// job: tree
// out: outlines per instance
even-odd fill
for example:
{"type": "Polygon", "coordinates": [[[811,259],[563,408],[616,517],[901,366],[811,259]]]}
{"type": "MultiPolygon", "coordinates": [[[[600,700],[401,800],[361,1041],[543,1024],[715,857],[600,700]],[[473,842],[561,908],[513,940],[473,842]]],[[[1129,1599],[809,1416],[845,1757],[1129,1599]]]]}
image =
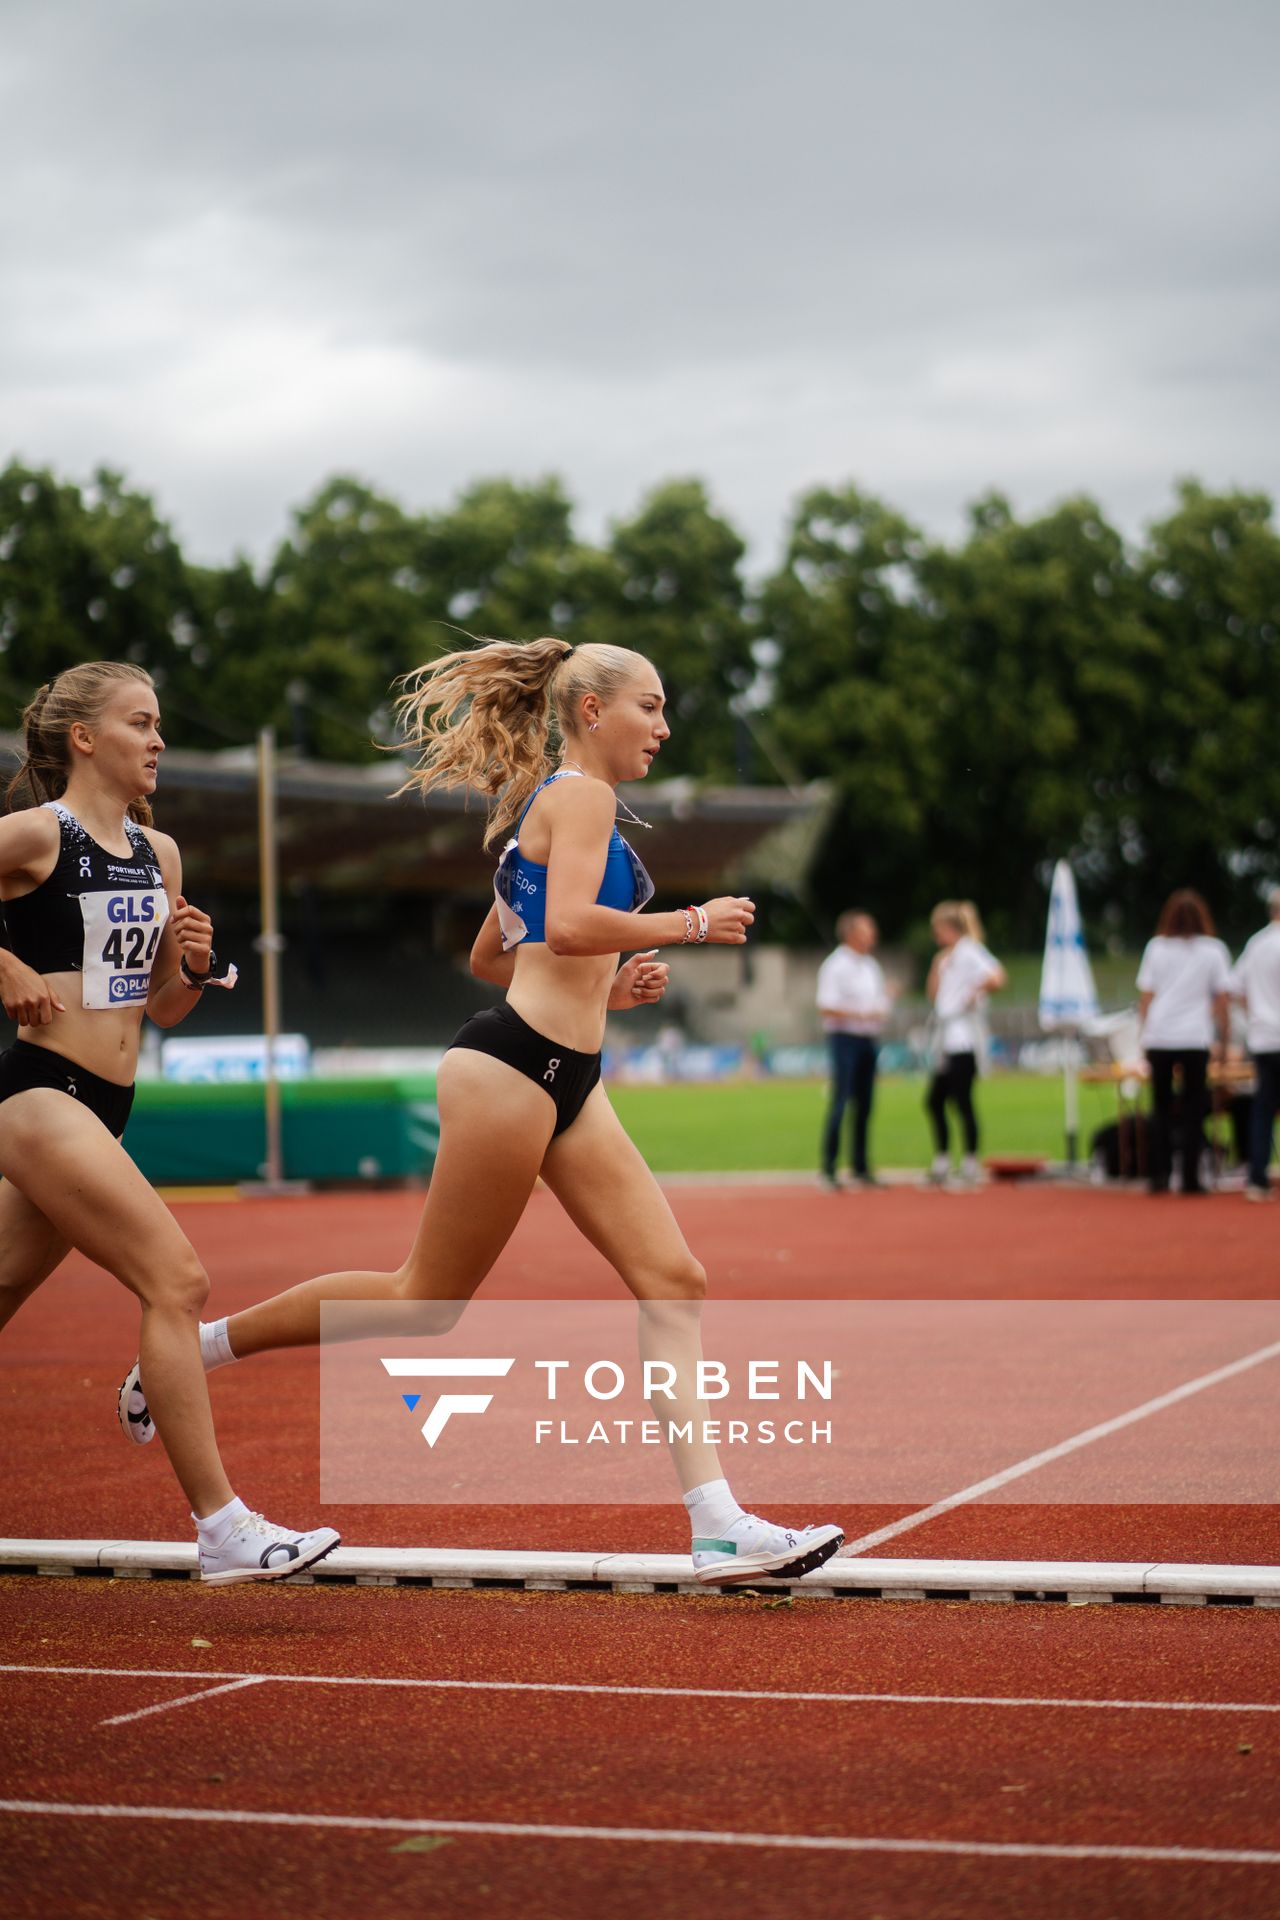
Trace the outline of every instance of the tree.
{"type": "Polygon", "coordinates": [[[1133,891],[1149,927],[1163,898],[1175,886],[1196,885],[1235,931],[1245,933],[1257,917],[1259,893],[1280,881],[1280,763],[1276,750],[1276,722],[1280,709],[1280,543],[1269,498],[1257,493],[1212,494],[1192,480],[1180,485],[1176,511],[1152,528],[1139,567],[1148,623],[1158,642],[1152,713],[1137,759],[1127,806],[1139,883],[1133,891]]]}
{"type": "Polygon", "coordinates": [[[663,678],[672,737],[663,748],[663,773],[688,773],[707,780],[733,781],[741,759],[733,708],[755,679],[751,628],[741,570],[746,545],[733,527],[713,510],[704,486],[694,478],[669,482],[648,493],[635,516],[612,527],[609,550],[616,572],[614,601],[584,618],[584,637],[610,640],[647,656],[663,678]]]}
{"type": "Polygon", "coordinates": [[[20,710],[38,685],[70,666],[89,659],[131,660],[148,668],[161,688],[198,635],[195,592],[179,547],[148,496],[129,489],[120,473],[100,468],[86,490],[12,461],[0,475],[0,673],[7,702],[20,710]]]}
{"type": "Polygon", "coordinates": [[[1041,935],[1048,868],[1059,854],[1073,858],[1086,902],[1112,898],[1128,863],[1124,805],[1134,756],[1148,722],[1158,644],[1144,621],[1141,590],[1121,537],[1087,496],[1066,502],[1037,520],[1020,524],[997,495],[974,508],[969,539],[955,551],[933,550],[920,576],[935,619],[946,673],[937,744],[943,770],[941,792],[926,824],[929,866],[941,892],[976,898],[989,909],[1002,938],[1034,943],[1041,935]]]}
{"type": "Polygon", "coordinates": [[[944,774],[936,724],[945,696],[944,664],[936,647],[935,619],[922,597],[918,572],[927,550],[919,531],[890,507],[856,488],[814,490],[800,501],[792,520],[783,565],[761,591],[761,624],[774,660],[768,721],[801,776],[831,781],[836,799],[814,873],[814,905],[828,918],[859,902],[895,927],[921,909],[921,853],[926,827],[941,798],[944,774]]]}
{"type": "Polygon", "coordinates": [[[223,648],[238,656],[237,684],[242,698],[249,694],[262,722],[273,721],[285,735],[319,757],[353,761],[375,758],[378,717],[393,679],[437,649],[433,615],[437,602],[423,573],[424,524],[352,476],[337,475],[294,513],[292,530],[266,570],[267,601],[260,654],[249,659],[240,648],[223,648]]]}

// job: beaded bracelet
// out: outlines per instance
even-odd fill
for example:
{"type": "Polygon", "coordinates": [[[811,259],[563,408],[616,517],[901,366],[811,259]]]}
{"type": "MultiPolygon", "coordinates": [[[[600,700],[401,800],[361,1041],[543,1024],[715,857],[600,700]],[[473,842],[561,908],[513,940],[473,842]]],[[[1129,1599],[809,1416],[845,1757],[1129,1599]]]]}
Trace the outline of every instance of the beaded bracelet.
{"type": "Polygon", "coordinates": [[[684,923],[684,931],[681,944],[691,943],[695,939],[694,924],[694,909],[690,908],[681,909],[684,923]]]}

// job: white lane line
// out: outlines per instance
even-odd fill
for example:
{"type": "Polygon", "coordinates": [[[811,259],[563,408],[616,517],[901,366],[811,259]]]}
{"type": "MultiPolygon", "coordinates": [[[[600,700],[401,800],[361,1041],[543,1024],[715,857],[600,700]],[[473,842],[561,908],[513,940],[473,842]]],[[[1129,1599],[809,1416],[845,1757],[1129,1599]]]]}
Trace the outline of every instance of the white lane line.
{"type": "Polygon", "coordinates": [[[111,1819],[137,1819],[303,1828],[521,1838],[610,1841],[791,1850],[1086,1860],[1102,1859],[1185,1864],[1280,1866],[1280,1850],[997,1842],[784,1834],[713,1830],[644,1828],[350,1815],[299,1814],[248,1810],[142,1807],[0,1800],[0,1813],[111,1819]]]}
{"type": "Polygon", "coordinates": [[[1280,1355],[1279,1340],[1156,1397],[1124,1413],[1096,1425],[1004,1469],[929,1506],[846,1544],[839,1552],[838,1558],[855,1556],[1034,1471],[1205,1390],[1280,1355]]]}
{"type": "MultiPolygon", "coordinates": [[[[264,1684],[267,1677],[254,1675],[235,1678],[225,1684],[204,1688],[196,1692],[158,1703],[133,1712],[118,1715],[99,1721],[99,1726],[116,1726],[168,1711],[218,1695],[264,1684]]],[[[165,1677],[156,1674],[150,1677],[165,1677]]]]}
{"type": "MultiPolygon", "coordinates": [[[[1003,1696],[663,1687],[638,1685],[276,1673],[249,1675],[212,1671],[73,1667],[0,1663],[0,1673],[84,1677],[227,1680],[239,1685],[259,1683],[511,1693],[619,1696],[664,1699],[707,1699],[835,1705],[886,1705],[1045,1708],[1170,1712],[1245,1713],[1280,1713],[1280,1702],[1142,1700],[1036,1696],[1003,1696]]],[[[142,1711],[150,1713],[181,1702],[175,1701],[142,1711]]],[[[187,1696],[193,1700],[209,1696],[205,1693],[187,1696]]]]}

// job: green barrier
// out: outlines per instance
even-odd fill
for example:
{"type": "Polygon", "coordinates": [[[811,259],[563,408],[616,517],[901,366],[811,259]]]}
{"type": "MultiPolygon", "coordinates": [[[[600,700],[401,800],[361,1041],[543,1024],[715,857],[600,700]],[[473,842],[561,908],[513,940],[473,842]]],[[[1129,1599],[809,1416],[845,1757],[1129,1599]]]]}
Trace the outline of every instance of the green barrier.
{"type": "MultiPolygon", "coordinates": [[[[439,1122],[432,1076],[286,1082],[281,1085],[283,1174],[295,1180],[345,1180],[423,1177],[430,1172],[438,1145],[439,1122]]],[[[159,1185],[220,1184],[259,1179],[266,1156],[265,1096],[261,1084],[195,1085],[141,1082],[124,1142],[147,1179],[159,1185]]]]}

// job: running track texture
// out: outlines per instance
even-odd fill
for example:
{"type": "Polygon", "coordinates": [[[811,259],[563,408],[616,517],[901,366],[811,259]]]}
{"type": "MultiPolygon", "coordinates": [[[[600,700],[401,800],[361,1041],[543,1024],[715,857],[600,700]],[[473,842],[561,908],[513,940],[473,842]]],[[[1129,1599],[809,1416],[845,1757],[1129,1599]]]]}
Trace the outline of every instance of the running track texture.
{"type": "Polygon", "coordinates": [[[1258,1920],[1280,1902],[1280,1697],[1276,1614],[776,1602],[752,1597],[665,1598],[294,1588],[206,1591],[190,1585],[52,1581],[33,1619],[30,1583],[0,1580],[6,1756],[0,1775],[0,1864],[20,1914],[346,1915],[641,1916],[747,1911],[766,1916],[1152,1916],[1258,1920]]]}
{"type": "MultiPolygon", "coordinates": [[[[1267,1312],[1280,1289],[1280,1213],[1227,1197],[1194,1200],[1030,1187],[959,1196],[899,1190],[836,1196],[807,1187],[678,1184],[669,1197],[715,1293],[742,1299],[1169,1300],[1259,1302],[1259,1349],[1280,1337],[1280,1310],[1267,1312]]],[[[0,1527],[3,1537],[180,1540],[187,1518],[159,1447],[127,1448],[115,1430],[114,1390],[136,1351],[136,1308],[120,1287],[74,1255],[17,1316],[0,1344],[0,1429],[8,1471],[0,1527]]],[[[832,1515],[871,1552],[932,1558],[1272,1564],[1280,1559],[1280,1525],[1273,1505],[1066,1506],[1031,1473],[1003,1487],[998,1502],[966,1501],[917,1524],[912,1506],[843,1508],[832,1515]]],[[[229,1312],[316,1272],[354,1266],[397,1267],[420,1217],[420,1195],[394,1192],[180,1205],[174,1209],[206,1262],[213,1284],[210,1312],[229,1312]]],[[[279,1353],[219,1372],[212,1385],[219,1435],[236,1484],[253,1505],[299,1525],[318,1519],[318,1367],[315,1353],[279,1353]]],[[[652,1508],[334,1508],[325,1514],[352,1545],[684,1553],[688,1534],[675,1503],[652,1508]]],[[[553,1197],[539,1190],[480,1298],[618,1298],[619,1281],[568,1224],[553,1197]]],[[[1098,1352],[1089,1403],[1068,1401],[1041,1422],[1045,1446],[1064,1441],[1205,1373],[1200,1364],[1132,1378],[1126,1356],[1098,1352]]],[[[1276,1362],[1187,1401],[1166,1428],[1169,1446],[1208,1451],[1245,1390],[1275,1395],[1276,1362]]],[[[1019,1443],[987,1452],[996,1468],[1013,1467],[1037,1448],[1019,1443]]],[[[951,1495],[982,1476],[961,1471],[951,1495]]]]}
{"type": "MultiPolygon", "coordinates": [[[[1280,1611],[1214,1608],[870,1603],[745,1595],[659,1596],[296,1586],[206,1591],[186,1581],[0,1579],[0,1879],[12,1914],[527,1914],[647,1916],[699,1910],[900,1916],[1263,1915],[1280,1911],[1280,1611]]],[[[804,1188],[679,1187],[671,1199],[718,1292],[744,1297],[1273,1299],[1280,1221],[1242,1205],[1044,1191],[829,1196],[804,1188]]],[[[5,1535],[178,1539],[185,1529],[159,1449],[127,1450],[114,1427],[113,1388],[134,1350],[136,1314],[114,1283],[74,1260],[18,1315],[0,1352],[5,1535]]],[[[681,1517],[672,1509],[317,1509],[315,1356],[280,1354],[218,1375],[214,1407],[235,1484],[281,1519],[336,1521],[353,1544],[682,1551],[681,1517]]],[[[1025,1503],[949,1507],[871,1551],[907,1555],[1275,1563],[1278,1528],[1267,1506],[1039,1507],[1025,1503]]],[[[324,1267],[397,1265],[418,1216],[413,1194],[182,1206],[223,1312],[324,1267]]],[[[541,1193],[486,1288],[495,1297],[608,1297],[618,1284],[541,1193]]],[[[871,1507],[836,1514],[857,1539],[913,1516],[871,1507]]]]}

